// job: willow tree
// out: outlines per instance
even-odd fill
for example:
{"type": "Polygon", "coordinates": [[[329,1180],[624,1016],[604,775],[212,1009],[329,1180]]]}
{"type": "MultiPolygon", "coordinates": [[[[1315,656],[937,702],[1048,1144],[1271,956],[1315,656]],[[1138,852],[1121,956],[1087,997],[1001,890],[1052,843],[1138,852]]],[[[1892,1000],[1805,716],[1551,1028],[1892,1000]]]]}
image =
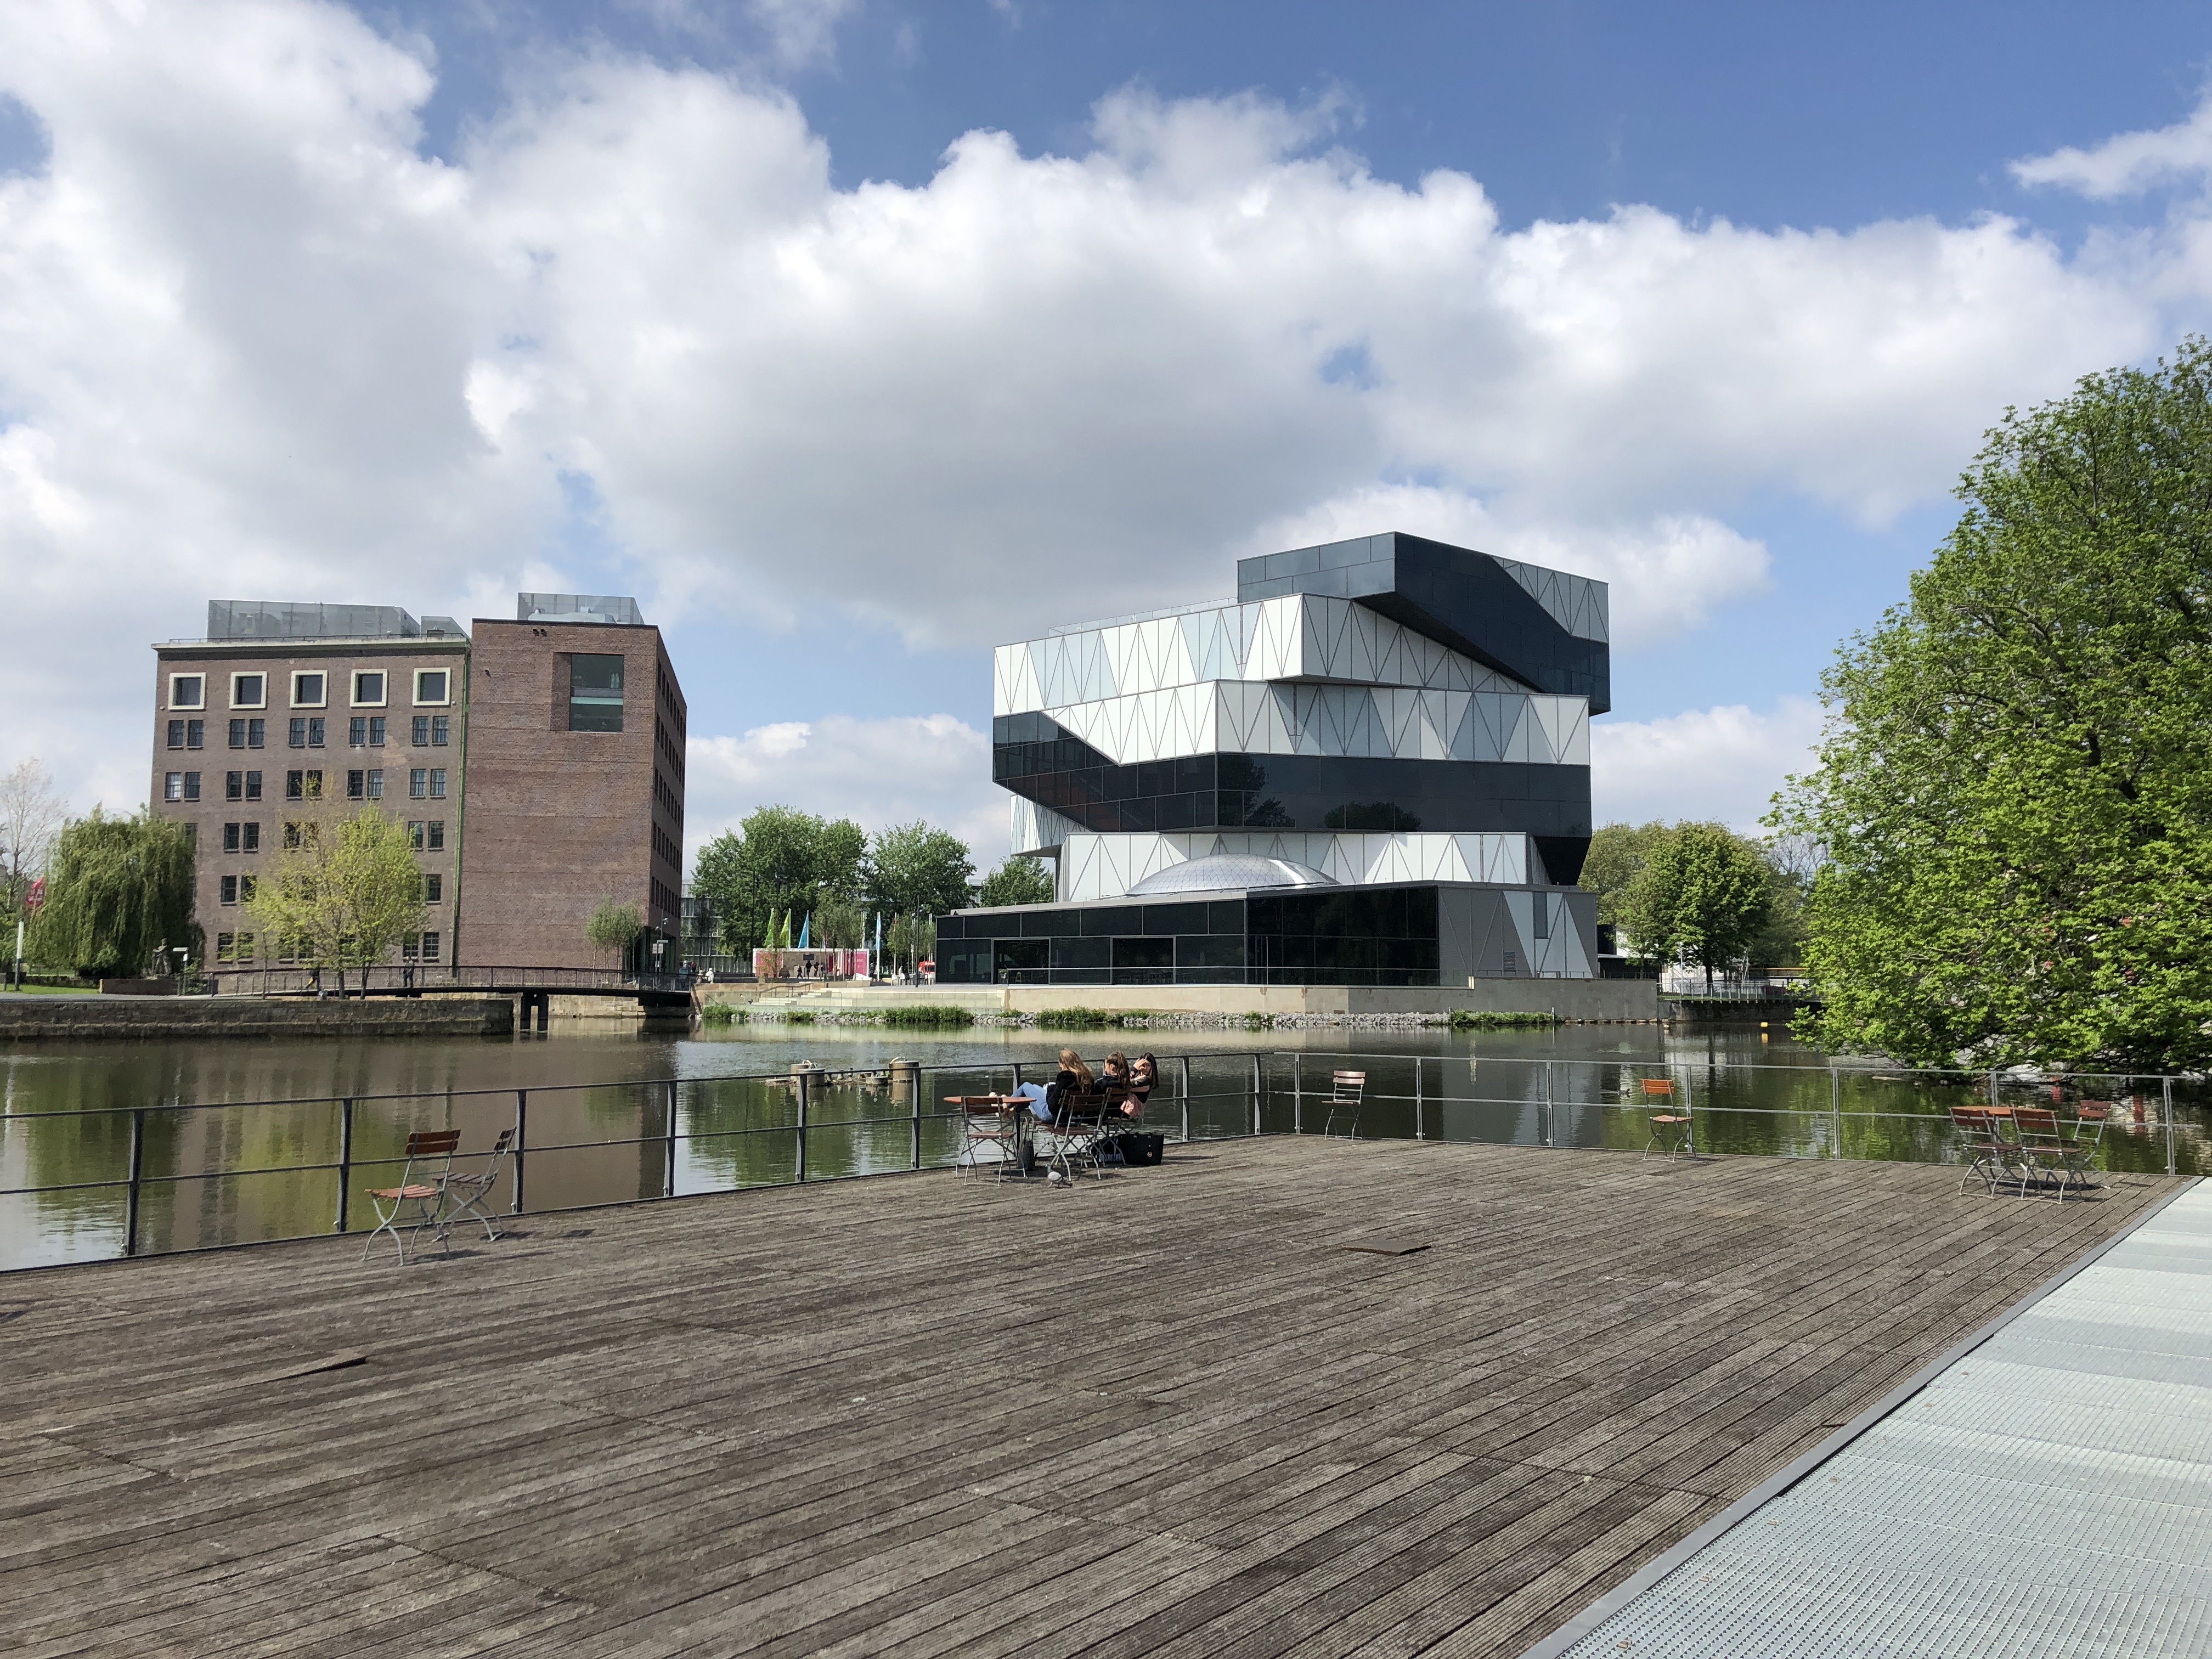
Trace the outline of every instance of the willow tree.
{"type": "Polygon", "coordinates": [[[343,995],[349,969],[363,969],[387,959],[410,934],[419,931],[425,914],[422,877],[406,825],[367,805],[351,817],[311,808],[304,817],[286,823],[274,866],[264,872],[246,906],[276,955],[293,956],[309,965],[337,969],[338,991],[343,995]]]}
{"type": "Polygon", "coordinates": [[[155,966],[156,954],[179,946],[199,955],[198,931],[193,923],[195,852],[185,826],[143,811],[133,817],[108,817],[96,806],[87,817],[68,823],[53,841],[42,906],[36,911],[27,950],[39,961],[75,967],[86,978],[107,978],[141,974],[155,966]]]}
{"type": "Polygon", "coordinates": [[[2171,362],[2085,377],[2069,398],[2003,419],[1960,485],[1965,511],[1901,605],[1843,647],[1823,684],[1832,714],[1813,775],[1790,781],[1770,822],[1815,840],[1826,853],[1808,901],[1806,961],[1826,1005],[1804,1029],[1826,1046],[1878,1051],[1925,1063],[2087,1062],[2123,1069],[2199,1068],[2212,1061],[2212,346],[2191,338],[2171,362]]]}

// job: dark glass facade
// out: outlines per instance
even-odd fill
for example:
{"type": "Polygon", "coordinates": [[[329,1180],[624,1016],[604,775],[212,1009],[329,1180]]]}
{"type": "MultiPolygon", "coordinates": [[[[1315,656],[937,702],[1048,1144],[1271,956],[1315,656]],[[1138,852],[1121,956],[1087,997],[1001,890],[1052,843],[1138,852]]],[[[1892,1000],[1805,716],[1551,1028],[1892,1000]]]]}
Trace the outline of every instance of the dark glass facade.
{"type": "MultiPolygon", "coordinates": [[[[994,719],[994,780],[1000,785],[1099,833],[1270,829],[1308,830],[1525,833],[1585,846],[1591,831],[1589,767],[1392,758],[1212,753],[1127,765],[1117,764],[1041,714],[994,719]]],[[[1558,852],[1579,869],[1580,851],[1562,845],[1558,852]]],[[[1553,880],[1575,879],[1553,867],[1553,880]]]]}
{"type": "Polygon", "coordinates": [[[1431,884],[1257,892],[1217,899],[1079,906],[1045,906],[955,914],[938,919],[937,959],[939,983],[1091,985],[1218,984],[1436,985],[1441,981],[1437,888],[1431,884]]]}

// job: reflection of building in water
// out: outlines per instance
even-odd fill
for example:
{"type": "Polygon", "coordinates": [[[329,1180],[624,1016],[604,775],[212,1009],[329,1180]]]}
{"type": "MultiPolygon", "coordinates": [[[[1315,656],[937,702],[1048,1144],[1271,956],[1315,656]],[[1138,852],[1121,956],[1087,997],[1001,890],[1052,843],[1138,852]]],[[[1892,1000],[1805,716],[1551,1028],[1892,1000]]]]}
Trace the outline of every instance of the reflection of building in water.
{"type": "Polygon", "coordinates": [[[1054,631],[994,653],[994,777],[1013,794],[1013,850],[1054,860],[1054,904],[961,911],[938,923],[940,983],[1458,985],[1473,977],[1593,977],[1596,954],[1594,897],[1572,890],[1591,836],[1589,717],[1610,707],[1606,585],[1401,534],[1389,534],[1240,561],[1237,599],[1054,631]]]}

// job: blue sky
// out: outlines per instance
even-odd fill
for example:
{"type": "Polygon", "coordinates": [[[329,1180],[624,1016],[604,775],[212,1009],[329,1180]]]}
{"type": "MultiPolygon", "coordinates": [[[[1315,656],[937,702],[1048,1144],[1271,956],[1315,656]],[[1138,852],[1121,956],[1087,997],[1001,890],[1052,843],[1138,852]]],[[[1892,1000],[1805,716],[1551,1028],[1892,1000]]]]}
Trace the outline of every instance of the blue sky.
{"type": "Polygon", "coordinates": [[[1606,576],[1615,583],[1617,708],[1598,754],[1601,811],[1750,820],[1811,734],[1817,677],[1838,640],[1893,605],[1948,521],[1948,486],[1996,416],[2204,323],[2212,17],[2202,6],[1090,5],[842,0],[360,7],[223,0],[142,27],[92,0],[16,13],[0,34],[0,571],[74,640],[95,617],[131,618],[78,703],[43,703],[58,648],[19,639],[0,685],[34,714],[0,741],[0,763],[40,752],[82,803],[143,793],[143,641],[190,631],[213,588],[499,615],[520,586],[632,591],[665,626],[694,709],[693,843],[760,800],[957,823],[988,859],[1004,843],[982,763],[990,643],[1048,623],[1228,592],[1236,556],[1329,535],[1407,527],[1606,576]]]}

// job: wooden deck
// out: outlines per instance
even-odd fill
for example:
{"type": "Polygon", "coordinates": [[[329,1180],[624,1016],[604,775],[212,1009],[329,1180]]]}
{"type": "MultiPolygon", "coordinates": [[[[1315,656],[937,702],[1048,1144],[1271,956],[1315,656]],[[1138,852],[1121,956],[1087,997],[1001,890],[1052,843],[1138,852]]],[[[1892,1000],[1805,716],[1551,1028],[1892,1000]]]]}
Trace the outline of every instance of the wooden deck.
{"type": "Polygon", "coordinates": [[[1738,1158],[1672,1167],[1607,1152],[1274,1139],[1201,1145],[1080,1192],[970,1184],[945,1172],[526,1218],[520,1237],[402,1273],[337,1241],[40,1272],[0,1280],[0,1645],[11,1655],[528,1656],[528,1659],[737,1654],[1136,1656],[1513,1655],[2166,1191],[2164,1178],[2117,1176],[2101,1200],[2063,1205],[1956,1194],[1957,1172],[1918,1166],[1738,1158]]]}

